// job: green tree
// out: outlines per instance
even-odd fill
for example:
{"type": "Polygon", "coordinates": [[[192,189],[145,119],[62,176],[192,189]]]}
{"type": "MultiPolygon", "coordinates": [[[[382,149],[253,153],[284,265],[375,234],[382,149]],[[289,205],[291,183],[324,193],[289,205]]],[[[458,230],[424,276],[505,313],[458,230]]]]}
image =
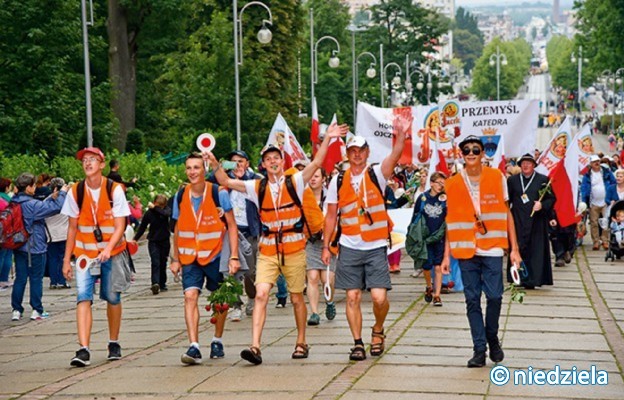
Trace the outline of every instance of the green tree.
{"type": "Polygon", "coordinates": [[[478,21],[476,17],[462,7],[458,7],[456,11],[455,19],[454,24],[454,29],[465,30],[478,37],[482,45],[484,40],[483,34],[478,27],[478,21]]]}
{"type": "Polygon", "coordinates": [[[485,100],[489,99],[494,100],[497,98],[497,92],[496,65],[490,66],[490,56],[496,53],[497,46],[507,59],[507,65],[503,66],[501,61],[500,72],[500,100],[514,99],[520,87],[523,83],[530,66],[531,50],[530,45],[522,39],[517,39],[511,42],[503,42],[498,38],[496,38],[484,48],[483,56],[477,61],[473,74],[473,82],[470,90],[481,100],[485,100]]]}
{"type": "Polygon", "coordinates": [[[453,32],[453,47],[456,57],[460,59],[464,64],[464,72],[467,73],[474,68],[476,60],[480,57],[483,52],[483,44],[479,37],[466,30],[460,29],[455,29],[453,32]]]}

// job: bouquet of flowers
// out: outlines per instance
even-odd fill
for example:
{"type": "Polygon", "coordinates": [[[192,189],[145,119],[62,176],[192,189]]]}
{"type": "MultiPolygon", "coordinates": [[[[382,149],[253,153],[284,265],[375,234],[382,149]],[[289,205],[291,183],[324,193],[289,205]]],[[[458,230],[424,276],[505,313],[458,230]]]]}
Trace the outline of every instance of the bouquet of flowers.
{"type": "Polygon", "coordinates": [[[217,320],[216,315],[228,311],[230,304],[234,304],[239,300],[239,296],[243,295],[243,285],[237,280],[235,276],[228,276],[219,285],[218,289],[212,292],[207,298],[208,302],[205,308],[208,312],[212,311],[212,317],[210,321],[214,325],[217,320]]]}

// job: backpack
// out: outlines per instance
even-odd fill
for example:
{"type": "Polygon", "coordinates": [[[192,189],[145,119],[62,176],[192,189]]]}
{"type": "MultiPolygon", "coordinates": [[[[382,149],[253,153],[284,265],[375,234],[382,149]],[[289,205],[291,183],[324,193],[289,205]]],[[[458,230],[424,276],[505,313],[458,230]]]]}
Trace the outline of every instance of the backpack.
{"type": "MultiPolygon", "coordinates": [[[[77,188],[77,195],[76,202],[78,206],[79,210],[81,210],[84,201],[85,185],[85,181],[83,180],[78,183],[77,188]]],[[[103,178],[107,180],[106,185],[106,192],[107,192],[111,209],[113,208],[113,203],[112,190],[114,181],[108,178],[103,178]]]]}
{"type": "MultiPolygon", "coordinates": [[[[300,209],[301,215],[301,219],[295,224],[294,229],[297,231],[303,232],[303,225],[307,228],[308,237],[313,237],[313,235],[309,225],[306,220],[306,216],[304,208],[297,194],[294,186],[292,180],[292,175],[286,175],[284,182],[287,190],[291,198],[296,206],[300,209]]],[[[259,209],[260,212],[265,211],[262,206],[266,192],[266,188],[269,180],[265,178],[260,181],[258,197],[259,209]]],[[[313,202],[316,204],[316,201],[313,202]]]]}
{"type": "Polygon", "coordinates": [[[14,250],[23,246],[28,240],[29,236],[30,236],[25,227],[22,212],[21,204],[14,202],[10,202],[6,208],[0,213],[0,248],[14,250]]]}

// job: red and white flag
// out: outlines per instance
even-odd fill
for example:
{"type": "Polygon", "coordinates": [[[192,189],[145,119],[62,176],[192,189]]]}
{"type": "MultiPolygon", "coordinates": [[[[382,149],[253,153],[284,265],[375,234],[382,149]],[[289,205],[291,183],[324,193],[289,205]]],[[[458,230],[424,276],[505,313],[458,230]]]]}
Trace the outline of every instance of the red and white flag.
{"type": "MultiPolygon", "coordinates": [[[[345,144],[341,138],[332,138],[329,143],[327,153],[325,158],[323,162],[323,168],[329,176],[332,171],[335,165],[340,162],[345,158],[346,154],[346,149],[345,144]]],[[[337,123],[337,117],[335,113],[329,126],[337,123]]]]}
{"type": "Polygon", "coordinates": [[[431,143],[433,147],[431,151],[431,156],[429,162],[429,167],[428,174],[424,190],[426,191],[430,189],[430,185],[431,177],[434,172],[441,172],[445,174],[445,176],[450,177],[450,172],[445,158],[442,150],[438,148],[439,142],[439,136],[436,135],[436,140],[431,143]]]}
{"type": "Polygon", "coordinates": [[[546,148],[542,150],[541,155],[537,161],[536,171],[540,173],[548,176],[550,172],[564,157],[568,148],[572,142],[571,129],[571,124],[569,118],[566,118],[559,127],[556,133],[546,147],[546,148]]]}
{"type": "Polygon", "coordinates": [[[284,159],[285,160],[284,169],[285,170],[291,167],[298,161],[303,161],[308,162],[309,160],[299,143],[287,124],[280,112],[275,121],[268,138],[266,144],[272,144],[278,147],[282,150],[284,159]]]}
{"type": "Polygon", "coordinates": [[[312,156],[315,156],[319,146],[321,142],[320,137],[320,125],[316,101],[314,97],[312,105],[312,123],[311,128],[310,139],[312,147],[312,156]]]}
{"type": "Polygon", "coordinates": [[[495,152],[492,158],[490,167],[499,169],[505,176],[506,172],[506,163],[504,146],[504,137],[505,136],[501,135],[500,140],[497,147],[495,152]]]}

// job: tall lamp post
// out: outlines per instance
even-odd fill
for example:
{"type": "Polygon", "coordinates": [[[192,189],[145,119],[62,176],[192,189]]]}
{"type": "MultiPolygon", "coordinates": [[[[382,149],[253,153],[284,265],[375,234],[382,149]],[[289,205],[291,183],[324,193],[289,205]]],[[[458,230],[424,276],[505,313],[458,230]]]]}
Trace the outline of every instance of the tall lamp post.
{"type": "Polygon", "coordinates": [[[87,147],[93,147],[92,116],[91,89],[90,76],[89,45],[88,32],[88,25],[93,26],[93,8],[92,1],[89,0],[90,8],[90,21],[87,21],[86,0],[81,0],[81,14],[82,22],[83,42],[84,64],[85,86],[85,93],[87,128],[87,147]]]}
{"type": "Polygon", "coordinates": [[[366,71],[366,76],[371,79],[376,76],[376,72],[375,67],[377,62],[376,58],[372,53],[368,52],[361,52],[354,60],[354,68],[353,91],[353,99],[354,121],[353,125],[355,128],[357,113],[357,96],[359,89],[359,64],[361,56],[368,56],[372,58],[373,62],[370,63],[369,67],[366,71]]]}
{"type": "Polygon", "coordinates": [[[270,8],[260,1],[253,1],[248,3],[238,12],[237,0],[233,0],[234,45],[235,51],[234,55],[235,63],[235,71],[236,125],[236,135],[237,149],[241,151],[241,133],[240,110],[240,93],[239,70],[239,66],[243,64],[243,41],[242,16],[246,8],[253,5],[257,5],[263,7],[268,13],[270,19],[262,21],[262,26],[257,35],[258,41],[263,44],[269,43],[272,39],[272,34],[266,25],[272,25],[272,16],[270,8]]]}
{"type": "Polygon", "coordinates": [[[489,59],[490,66],[496,66],[497,91],[497,100],[500,100],[500,66],[507,66],[507,59],[505,54],[500,52],[499,45],[496,48],[496,53],[492,54],[489,59]]]}
{"type": "MultiPolygon", "coordinates": [[[[605,83],[606,90],[608,90],[610,82],[613,86],[613,90],[612,105],[611,128],[612,132],[614,129],[614,125],[615,103],[615,87],[616,83],[615,74],[608,70],[604,70],[601,75],[605,83]]],[[[606,100],[608,100],[608,95],[606,100]]],[[[607,106],[608,108],[608,101],[607,106]]]]}
{"type": "Polygon", "coordinates": [[[583,50],[582,46],[579,46],[577,55],[573,51],[571,54],[571,63],[577,63],[578,83],[578,90],[577,94],[578,100],[578,108],[579,114],[582,110],[581,102],[582,96],[582,75],[583,63],[587,63],[589,61],[583,58],[583,50]]]}
{"type": "Polygon", "coordinates": [[[318,46],[323,40],[331,40],[337,45],[337,49],[332,51],[332,55],[327,64],[332,68],[337,68],[339,65],[339,58],[335,55],[340,52],[340,46],[338,40],[331,36],[323,36],[314,43],[314,21],[313,10],[311,7],[310,12],[310,49],[311,53],[310,57],[311,61],[311,104],[312,110],[314,109],[315,95],[315,85],[318,81],[318,66],[317,62],[318,46]]]}
{"type": "MultiPolygon", "coordinates": [[[[350,30],[351,34],[352,65],[353,107],[353,127],[355,128],[356,121],[357,107],[357,96],[358,74],[358,65],[356,60],[359,59],[359,56],[365,54],[369,54],[373,57],[374,61],[371,65],[371,69],[376,63],[376,58],[370,53],[366,52],[361,54],[356,57],[355,42],[355,33],[359,31],[364,31],[367,29],[363,27],[358,27],[352,23],[345,29],[350,30]]],[[[367,71],[367,75],[370,70],[370,67],[367,71]]],[[[371,78],[375,76],[374,74],[371,78]]]]}
{"type": "MultiPolygon", "coordinates": [[[[400,84],[400,75],[402,74],[402,70],[399,64],[395,63],[396,62],[392,62],[385,65],[382,71],[382,77],[383,81],[382,88],[382,92],[387,89],[386,88],[387,84],[386,74],[388,67],[392,66],[396,68],[398,71],[395,75],[391,82],[393,86],[399,86],[400,84]]],[[[384,106],[384,95],[382,95],[382,109],[384,106]]]]}

